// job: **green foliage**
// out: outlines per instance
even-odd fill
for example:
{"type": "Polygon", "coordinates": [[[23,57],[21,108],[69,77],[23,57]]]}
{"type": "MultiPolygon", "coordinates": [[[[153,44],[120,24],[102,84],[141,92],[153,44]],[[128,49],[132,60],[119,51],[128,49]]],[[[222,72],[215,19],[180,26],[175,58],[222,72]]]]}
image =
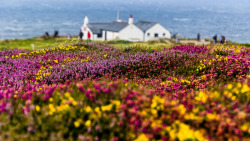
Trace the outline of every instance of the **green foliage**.
{"type": "Polygon", "coordinates": [[[243,46],[250,47],[250,43],[241,43],[243,44],[239,44],[243,46]]]}
{"type": "Polygon", "coordinates": [[[111,40],[113,41],[109,41],[106,43],[111,44],[130,44],[134,43],[126,40],[111,40]]]}
{"type": "Polygon", "coordinates": [[[64,45],[71,44],[79,42],[80,41],[76,38],[69,39],[65,38],[46,38],[34,37],[36,38],[22,39],[8,40],[0,41],[0,49],[7,49],[16,48],[28,50],[31,50],[32,48],[31,44],[34,44],[35,48],[36,49],[52,47],[55,47],[64,45]]]}
{"type": "Polygon", "coordinates": [[[217,49],[215,49],[213,53],[213,55],[217,55],[226,56],[229,54],[229,51],[225,50],[217,49]]]}

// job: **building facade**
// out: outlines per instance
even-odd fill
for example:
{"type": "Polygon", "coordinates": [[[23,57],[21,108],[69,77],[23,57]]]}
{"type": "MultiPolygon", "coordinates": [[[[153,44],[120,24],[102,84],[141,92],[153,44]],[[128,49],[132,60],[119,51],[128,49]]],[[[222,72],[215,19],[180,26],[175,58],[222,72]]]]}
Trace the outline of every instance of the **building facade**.
{"type": "Polygon", "coordinates": [[[87,16],[85,16],[83,25],[81,29],[83,33],[83,39],[87,39],[87,37],[88,31],[91,35],[90,39],[93,40],[99,40],[103,41],[114,40],[119,40],[140,41],[147,41],[158,38],[171,38],[171,35],[169,31],[157,22],[139,21],[138,22],[134,24],[132,15],[130,15],[128,22],[126,22],[119,20],[115,21],[111,23],[89,23],[89,20],[87,16]]]}

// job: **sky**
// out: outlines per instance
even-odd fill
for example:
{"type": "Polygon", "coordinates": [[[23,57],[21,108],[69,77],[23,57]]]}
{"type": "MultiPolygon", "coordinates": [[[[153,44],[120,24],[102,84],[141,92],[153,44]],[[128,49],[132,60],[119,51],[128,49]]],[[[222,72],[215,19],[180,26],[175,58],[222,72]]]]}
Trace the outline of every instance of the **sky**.
{"type": "Polygon", "coordinates": [[[56,8],[54,7],[61,8],[73,8],[76,6],[80,6],[84,7],[86,5],[90,5],[89,9],[90,8],[106,9],[110,9],[114,8],[116,9],[123,8],[127,8],[129,7],[135,9],[136,7],[155,8],[166,8],[171,10],[175,10],[177,9],[175,8],[180,8],[176,10],[182,10],[182,11],[189,10],[194,8],[196,9],[211,10],[217,10],[235,12],[250,12],[250,0],[1,0],[1,4],[0,7],[36,7],[37,5],[47,7],[56,8]]]}

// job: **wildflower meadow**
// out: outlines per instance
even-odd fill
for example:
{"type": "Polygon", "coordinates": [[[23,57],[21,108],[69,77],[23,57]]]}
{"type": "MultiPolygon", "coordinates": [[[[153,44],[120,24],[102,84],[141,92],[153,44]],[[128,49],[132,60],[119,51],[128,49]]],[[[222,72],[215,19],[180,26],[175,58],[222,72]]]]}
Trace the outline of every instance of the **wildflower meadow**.
{"type": "Polygon", "coordinates": [[[107,44],[97,43],[90,44],[82,43],[78,43],[70,45],[36,51],[31,51],[16,49],[0,50],[0,140],[82,140],[93,141],[104,140],[109,141],[132,140],[139,141],[160,140],[164,141],[171,140],[176,141],[195,140],[199,141],[218,140],[250,140],[250,48],[237,45],[221,45],[205,46],[181,45],[160,49],[150,49],[137,46],[120,49],[107,44]]]}

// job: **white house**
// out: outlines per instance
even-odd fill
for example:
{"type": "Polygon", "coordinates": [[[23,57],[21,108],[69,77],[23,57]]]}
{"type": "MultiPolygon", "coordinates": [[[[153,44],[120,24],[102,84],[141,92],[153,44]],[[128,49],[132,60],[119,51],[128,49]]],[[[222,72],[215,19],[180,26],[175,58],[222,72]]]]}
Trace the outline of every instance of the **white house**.
{"type": "Polygon", "coordinates": [[[84,20],[84,23],[81,29],[83,33],[83,39],[87,39],[87,35],[89,31],[91,35],[91,40],[103,40],[101,41],[108,40],[112,40],[116,39],[134,41],[147,41],[156,38],[171,38],[170,32],[165,28],[163,26],[156,22],[140,21],[134,24],[132,15],[130,15],[128,22],[125,22],[118,20],[111,23],[89,23],[88,17],[86,16],[84,20]]]}

